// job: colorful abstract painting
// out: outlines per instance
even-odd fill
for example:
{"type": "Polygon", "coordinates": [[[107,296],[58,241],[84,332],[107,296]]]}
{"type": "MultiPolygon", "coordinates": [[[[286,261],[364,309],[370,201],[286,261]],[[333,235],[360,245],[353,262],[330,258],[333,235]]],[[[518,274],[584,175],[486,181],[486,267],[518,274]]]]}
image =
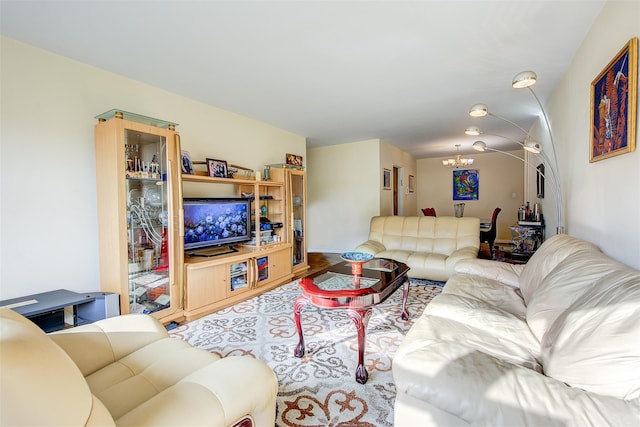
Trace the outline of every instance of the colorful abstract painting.
{"type": "Polygon", "coordinates": [[[591,87],[591,124],[590,163],[635,150],[635,128],[637,85],[636,87],[637,65],[637,38],[633,38],[628,43],[593,81],[591,87]]]}
{"type": "Polygon", "coordinates": [[[479,196],[479,185],[478,170],[453,170],[453,200],[478,200],[479,196]]]}

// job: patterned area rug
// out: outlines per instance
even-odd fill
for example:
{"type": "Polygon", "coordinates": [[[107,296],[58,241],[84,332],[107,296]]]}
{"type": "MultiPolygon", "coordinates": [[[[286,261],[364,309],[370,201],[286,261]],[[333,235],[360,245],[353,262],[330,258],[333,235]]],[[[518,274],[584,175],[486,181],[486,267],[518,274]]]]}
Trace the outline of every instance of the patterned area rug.
{"type": "Polygon", "coordinates": [[[357,363],[357,337],[354,323],[343,310],[319,309],[309,304],[303,310],[301,316],[306,348],[305,355],[298,360],[293,354],[298,341],[293,314],[293,302],[300,293],[297,280],[249,300],[171,330],[170,334],[222,357],[233,355],[248,355],[263,360],[275,371],[279,384],[276,426],[393,426],[393,406],[396,390],[391,371],[392,357],[415,318],[422,313],[427,303],[441,291],[442,283],[412,279],[407,305],[410,316],[408,321],[401,320],[401,306],[402,292],[401,287],[383,303],[373,307],[366,332],[365,365],[370,377],[365,385],[355,382],[355,370],[357,363]]]}

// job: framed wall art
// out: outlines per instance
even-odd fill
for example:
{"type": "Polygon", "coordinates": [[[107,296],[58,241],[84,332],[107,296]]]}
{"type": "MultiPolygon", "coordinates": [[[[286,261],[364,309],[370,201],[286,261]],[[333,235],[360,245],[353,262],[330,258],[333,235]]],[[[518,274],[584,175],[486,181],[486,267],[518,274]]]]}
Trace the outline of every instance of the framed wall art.
{"type": "Polygon", "coordinates": [[[636,36],[630,40],[591,83],[590,162],[594,162],[622,154],[634,151],[635,147],[637,88],[637,61],[638,39],[636,36]]]}
{"type": "Polygon", "coordinates": [[[207,165],[208,176],[212,177],[227,178],[228,176],[227,165],[227,161],[218,160],[208,158],[206,159],[207,165]]]}
{"type": "Polygon", "coordinates": [[[391,170],[384,168],[383,171],[383,189],[388,190],[392,189],[391,188],[391,170]]]}
{"type": "Polygon", "coordinates": [[[479,200],[479,185],[478,170],[453,170],[453,200],[479,200]]]}

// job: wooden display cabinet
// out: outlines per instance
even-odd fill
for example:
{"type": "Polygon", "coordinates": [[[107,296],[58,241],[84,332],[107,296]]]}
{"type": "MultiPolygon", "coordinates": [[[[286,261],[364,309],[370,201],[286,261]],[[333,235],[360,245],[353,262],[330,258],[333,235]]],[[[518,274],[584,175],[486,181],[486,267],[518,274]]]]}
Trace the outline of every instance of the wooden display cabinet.
{"type": "Polygon", "coordinates": [[[174,124],[156,119],[116,110],[112,110],[97,117],[99,122],[95,127],[95,138],[98,209],[100,271],[101,290],[119,294],[121,313],[149,313],[165,323],[182,317],[182,301],[181,282],[183,251],[179,236],[181,188],[179,178],[180,140],[174,124]]]}
{"type": "Polygon", "coordinates": [[[289,165],[279,164],[270,166],[270,175],[272,179],[285,182],[285,194],[286,216],[285,222],[286,228],[286,240],[292,244],[291,262],[292,266],[292,272],[297,275],[302,273],[309,269],[306,234],[307,218],[306,208],[307,194],[306,172],[298,168],[290,167],[289,165]]]}

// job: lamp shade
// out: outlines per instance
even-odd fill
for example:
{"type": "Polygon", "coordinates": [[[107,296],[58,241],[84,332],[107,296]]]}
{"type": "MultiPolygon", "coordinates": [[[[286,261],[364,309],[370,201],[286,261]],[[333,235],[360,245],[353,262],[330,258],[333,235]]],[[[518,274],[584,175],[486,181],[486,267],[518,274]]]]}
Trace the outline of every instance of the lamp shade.
{"type": "Polygon", "coordinates": [[[538,154],[542,152],[542,145],[534,141],[527,141],[523,146],[524,149],[528,151],[533,153],[538,154]]]}
{"type": "Polygon", "coordinates": [[[531,86],[535,84],[537,80],[537,76],[535,72],[531,71],[524,71],[519,73],[513,78],[512,83],[513,88],[525,88],[531,86]]]}
{"type": "Polygon", "coordinates": [[[479,127],[475,126],[468,126],[465,131],[465,134],[475,136],[480,135],[481,131],[480,131],[479,127]]]}
{"type": "Polygon", "coordinates": [[[487,147],[485,142],[481,141],[475,141],[472,147],[477,151],[483,152],[485,151],[487,147]]]}
{"type": "Polygon", "coordinates": [[[488,113],[488,108],[486,104],[474,104],[470,109],[468,114],[472,117],[483,117],[487,115],[488,113]]]}

